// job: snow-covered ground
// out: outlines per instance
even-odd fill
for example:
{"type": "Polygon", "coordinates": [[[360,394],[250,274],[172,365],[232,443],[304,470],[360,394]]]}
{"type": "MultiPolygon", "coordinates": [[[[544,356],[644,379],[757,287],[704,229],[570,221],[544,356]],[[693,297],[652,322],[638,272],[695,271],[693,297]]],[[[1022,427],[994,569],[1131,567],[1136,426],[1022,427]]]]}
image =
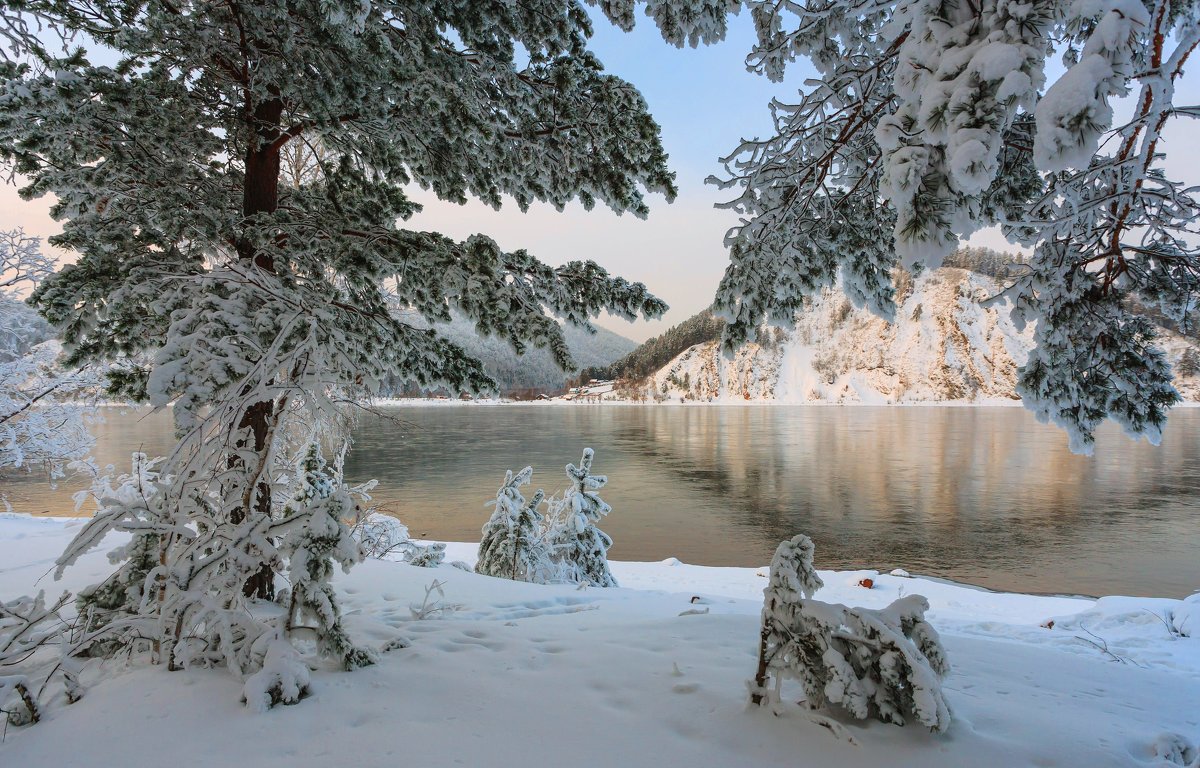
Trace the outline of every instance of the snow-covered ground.
{"type": "MultiPolygon", "coordinates": [[[[93,686],[79,704],[55,709],[37,726],[9,730],[0,748],[0,766],[389,766],[777,766],[954,766],[1172,766],[1162,757],[1173,734],[1200,741],[1200,603],[1138,598],[1083,599],[993,593],[941,581],[866,572],[820,572],[827,585],[817,599],[876,607],[904,594],[925,594],[954,666],[944,684],[955,719],[947,734],[818,716],[790,704],[781,715],[746,709],[746,680],[753,675],[764,569],[687,566],[672,559],[656,563],[612,563],[622,588],[609,590],[522,584],[475,575],[447,565],[432,570],[371,560],[336,580],[355,638],[376,647],[400,637],[410,646],[384,654],[378,666],[348,673],[322,669],[314,674],[314,695],[297,705],[254,715],[239,702],[241,683],[223,670],[173,672],[110,661],[111,677],[93,686]],[[435,579],[445,596],[434,592],[423,620],[414,616],[435,579]],[[875,579],[872,590],[856,585],[866,575],[875,579]]],[[[109,571],[102,551],[88,555],[57,585],[46,574],[80,521],[0,514],[0,596],[79,588],[109,571]]],[[[474,561],[475,544],[450,544],[447,560],[474,561]]]]}

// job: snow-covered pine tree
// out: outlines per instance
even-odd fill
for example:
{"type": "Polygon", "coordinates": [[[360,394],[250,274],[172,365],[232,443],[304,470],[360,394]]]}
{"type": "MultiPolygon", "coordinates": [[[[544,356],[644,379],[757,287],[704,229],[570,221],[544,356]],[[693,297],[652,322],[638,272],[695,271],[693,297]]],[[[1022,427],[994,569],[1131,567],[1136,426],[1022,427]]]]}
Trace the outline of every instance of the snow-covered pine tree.
{"type": "Polygon", "coordinates": [[[42,470],[52,479],[62,477],[69,462],[84,459],[94,442],[86,423],[93,411],[88,397],[102,384],[100,376],[89,366],[76,370],[65,369],[58,365],[60,346],[53,340],[50,327],[23,301],[38,284],[54,272],[54,262],[40,250],[40,239],[26,235],[22,229],[0,231],[0,470],[42,470]]]}
{"type": "Polygon", "coordinates": [[[347,670],[372,664],[374,660],[370,653],[353,645],[343,627],[336,594],[331,582],[336,564],[346,571],[362,558],[361,550],[345,521],[357,519],[357,502],[343,486],[340,472],[330,471],[318,445],[312,442],[296,473],[297,479],[292,497],[284,508],[281,518],[272,528],[271,534],[280,539],[279,552],[287,558],[287,573],[290,583],[286,628],[288,636],[294,636],[302,630],[309,630],[315,635],[318,651],[323,655],[338,659],[347,670]]]}
{"type": "MultiPolygon", "coordinates": [[[[603,310],[625,317],[660,315],[666,306],[643,287],[612,276],[590,261],[548,267],[524,251],[505,252],[482,234],[461,242],[399,225],[419,208],[404,192],[411,183],[455,202],[474,197],[498,207],[507,195],[521,210],[540,200],[561,208],[573,201],[646,215],[645,191],[675,195],[656,126],[636,88],[604,71],[588,47],[592,21],[576,0],[422,6],[353,0],[225,3],[26,0],[20,11],[49,29],[102,46],[105,64],[94,64],[85,48],[63,54],[5,11],[0,28],[15,54],[0,65],[0,158],[25,179],[24,196],[55,195],[52,213],[64,226],[52,243],[77,257],[34,293],[40,311],[61,329],[70,365],[117,357],[136,364],[109,379],[113,395],[173,408],[181,441],[164,463],[156,499],[168,516],[153,615],[167,662],[222,664],[249,674],[264,656],[254,645],[272,629],[252,613],[248,600],[268,595],[283,561],[269,536],[281,505],[272,495],[281,421],[297,409],[330,417],[340,399],[368,397],[388,375],[420,385],[479,390],[491,386],[480,365],[433,331],[411,327],[391,311],[398,306],[436,323],[457,314],[517,347],[547,347],[565,368],[571,363],[556,317],[581,327],[603,310]],[[281,150],[297,139],[319,145],[318,172],[281,185],[281,150]]],[[[103,533],[91,527],[87,546],[103,533]]]]}
{"type": "MultiPolygon", "coordinates": [[[[728,15],[748,7],[757,33],[746,67],[781,82],[790,63],[805,58],[816,71],[795,102],[772,101],[773,135],[741,143],[726,159],[718,185],[739,193],[723,206],[739,213],[744,221],[729,232],[730,262],[717,294],[717,312],[728,319],[724,340],[728,350],[748,340],[763,321],[789,327],[804,298],[838,283],[853,302],[891,320],[894,313],[894,267],[937,267],[965,235],[998,223],[1009,240],[1033,251],[1005,292],[1018,321],[1037,321],[1036,348],[1021,372],[1017,391],[1034,414],[1067,430],[1074,451],[1091,452],[1094,428],[1112,418],[1130,434],[1157,442],[1169,408],[1178,399],[1152,325],[1128,311],[1131,297],[1181,323],[1194,304],[1200,281],[1200,255],[1193,236],[1200,206],[1195,184],[1169,171],[1161,139],[1169,120],[1194,116],[1194,109],[1174,104],[1185,65],[1200,43],[1200,19],[1192,0],[1038,0],[1017,4],[995,0],[961,3],[944,0],[802,0],[657,0],[645,6],[671,44],[693,44],[724,38],[728,15]],[[1048,58],[1059,52],[1066,71],[1053,82],[1047,76],[1048,58]],[[1114,122],[1114,99],[1129,96],[1130,118],[1114,122]]],[[[640,0],[606,0],[605,9],[629,28],[640,0]]]]}
{"type": "Polygon", "coordinates": [[[542,517],[538,509],[544,498],[544,492],[539,488],[528,501],[521,494],[520,487],[531,483],[533,468],[527,466],[515,475],[508,471],[493,503],[493,513],[483,528],[476,568],[477,573],[519,581],[545,583],[551,570],[548,550],[543,540],[540,528],[542,517]]]}
{"type": "Polygon", "coordinates": [[[592,475],[593,449],[585,448],[579,465],[568,464],[564,469],[572,485],[562,494],[563,518],[557,521],[558,529],[550,532],[549,537],[553,544],[553,554],[558,559],[566,578],[574,582],[600,587],[617,587],[618,583],[611,573],[607,559],[607,552],[613,540],[595,525],[612,509],[596,492],[607,483],[607,476],[592,475]]]}
{"type": "Polygon", "coordinates": [[[807,704],[814,709],[827,704],[837,705],[858,719],[874,718],[901,726],[913,720],[941,733],[950,725],[950,714],[939,681],[950,669],[937,633],[923,618],[929,603],[920,595],[903,596],[884,609],[873,610],[819,602],[811,597],[824,584],[813,567],[814,544],[807,536],[798,535],[780,544],[771,562],[769,581],[764,593],[758,667],[750,689],[752,705],[779,704],[782,681],[793,678],[802,684],[807,704]]]}

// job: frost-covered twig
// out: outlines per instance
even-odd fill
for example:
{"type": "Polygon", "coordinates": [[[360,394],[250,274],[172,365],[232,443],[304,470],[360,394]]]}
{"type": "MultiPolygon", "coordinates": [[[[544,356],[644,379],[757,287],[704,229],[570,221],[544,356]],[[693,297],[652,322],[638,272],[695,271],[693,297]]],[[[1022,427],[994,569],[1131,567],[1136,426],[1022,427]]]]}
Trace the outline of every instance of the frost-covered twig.
{"type": "Polygon", "coordinates": [[[1115,662],[1123,664],[1127,663],[1131,663],[1137,666],[1143,666],[1125,657],[1117,655],[1109,649],[1107,641],[1081,624],[1078,628],[1091,637],[1087,638],[1076,635],[1075,638],[1094,647],[1115,662]]]}
{"type": "Polygon", "coordinates": [[[444,583],[436,579],[425,587],[424,597],[420,605],[414,604],[410,605],[410,612],[413,620],[424,620],[447,615],[456,612],[462,608],[460,604],[445,603],[444,583]]]}

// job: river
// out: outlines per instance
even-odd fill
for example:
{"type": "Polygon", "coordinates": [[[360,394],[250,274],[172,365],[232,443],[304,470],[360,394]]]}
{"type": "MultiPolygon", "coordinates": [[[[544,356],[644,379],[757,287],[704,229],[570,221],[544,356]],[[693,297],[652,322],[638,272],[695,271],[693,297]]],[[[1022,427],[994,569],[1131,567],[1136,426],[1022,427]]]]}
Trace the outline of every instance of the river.
{"type": "MultiPolygon", "coordinates": [[[[610,558],[629,560],[679,559],[694,564],[750,566],[765,565],[778,541],[801,531],[815,539],[819,568],[897,568],[1001,590],[1047,593],[1184,596],[1200,588],[1200,408],[1174,411],[1160,448],[1130,440],[1113,427],[1102,429],[1093,458],[1071,455],[1061,431],[1039,424],[1021,408],[943,407],[456,405],[389,407],[360,421],[346,469],[348,480],[379,479],[375,501],[408,524],[413,534],[435,540],[476,541],[504,472],[534,466],[534,486],[553,494],[567,484],[562,468],[588,446],[596,449],[595,471],[610,477],[601,494],[614,510],[600,526],[615,539],[610,558]]],[[[126,468],[131,449],[162,454],[172,444],[169,416],[113,408],[97,426],[97,460],[126,468]]],[[[52,489],[37,475],[0,479],[15,510],[68,515],[81,481],[69,480],[52,489]]]]}

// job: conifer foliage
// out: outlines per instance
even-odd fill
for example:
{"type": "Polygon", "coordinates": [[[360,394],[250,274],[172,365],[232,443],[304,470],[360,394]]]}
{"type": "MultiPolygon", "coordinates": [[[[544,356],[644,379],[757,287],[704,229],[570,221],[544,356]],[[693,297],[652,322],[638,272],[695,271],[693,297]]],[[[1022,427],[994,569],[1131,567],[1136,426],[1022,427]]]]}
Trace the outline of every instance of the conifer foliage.
{"type": "Polygon", "coordinates": [[[607,477],[591,474],[594,450],[585,447],[579,465],[569,464],[564,468],[572,485],[565,491],[563,507],[565,515],[555,537],[559,556],[572,572],[571,581],[599,587],[617,587],[618,583],[611,573],[607,559],[607,552],[613,540],[597,527],[597,523],[612,510],[596,492],[607,484],[607,477]]]}
{"type": "Polygon", "coordinates": [[[811,598],[824,584],[813,568],[814,545],[808,537],[801,534],[780,544],[773,558],[764,598],[758,668],[750,690],[753,705],[779,705],[782,682],[791,678],[802,685],[806,703],[814,709],[831,703],[858,719],[874,718],[900,726],[914,720],[935,731],[944,731],[950,725],[950,714],[939,681],[950,669],[937,633],[923,618],[929,603],[920,595],[903,596],[881,611],[819,602],[811,598]]]}
{"type": "Polygon", "coordinates": [[[541,488],[527,501],[519,489],[531,482],[533,468],[526,467],[515,475],[509,470],[492,506],[493,513],[483,529],[476,572],[501,578],[538,583],[569,583],[600,587],[617,587],[618,583],[611,573],[606,556],[613,540],[596,525],[612,509],[596,492],[607,483],[607,477],[591,474],[594,450],[585,447],[579,466],[568,464],[565,469],[571,484],[560,493],[547,499],[541,488]],[[544,500],[546,513],[539,510],[544,500]]]}
{"type": "Polygon", "coordinates": [[[281,540],[279,552],[286,557],[290,589],[287,623],[288,634],[293,635],[307,626],[315,634],[319,650],[325,655],[340,659],[345,668],[352,669],[374,663],[371,654],[354,646],[343,628],[336,594],[331,583],[335,565],[346,571],[363,556],[345,521],[357,519],[358,504],[343,486],[339,476],[329,470],[318,445],[312,443],[298,470],[298,481],[292,498],[283,510],[282,517],[271,532],[281,540]]]}
{"type": "Polygon", "coordinates": [[[515,475],[510,471],[506,472],[505,481],[497,493],[492,516],[484,526],[476,569],[476,573],[520,581],[544,583],[548,579],[549,555],[540,527],[542,516],[539,510],[545,493],[539,488],[528,502],[521,493],[520,488],[531,483],[533,468],[528,466],[515,475]]]}
{"type": "MultiPolygon", "coordinates": [[[[606,72],[588,48],[592,22],[575,0],[425,4],[316,0],[281,3],[30,0],[0,19],[6,54],[0,69],[0,158],[25,178],[24,197],[56,196],[52,212],[64,229],[52,242],[77,258],[38,286],[34,299],[42,314],[61,329],[69,366],[116,358],[127,362],[108,382],[114,395],[173,409],[180,437],[143,509],[120,505],[101,511],[61,561],[67,565],[113,529],[157,537],[157,566],[146,573],[137,620],[150,623],[119,637],[150,637],[159,659],[171,665],[204,662],[252,674],[268,655],[265,639],[279,634],[251,611],[252,600],[269,596],[286,563],[279,539],[284,505],[276,496],[279,437],[296,414],[317,425],[333,423],[339,402],[369,397],[388,376],[422,385],[477,390],[491,386],[479,363],[431,330],[406,324],[394,308],[416,312],[432,325],[459,315],[516,347],[547,347],[565,368],[572,363],[557,318],[584,327],[602,310],[624,317],[661,315],[666,306],[645,290],[584,261],[550,267],[524,251],[505,252],[483,234],[459,241],[401,226],[419,207],[403,193],[413,183],[447,200],[564,206],[573,201],[644,216],[646,192],[675,195],[656,126],[636,88],[606,72]],[[310,172],[281,184],[281,152],[294,140],[320,147],[310,172]],[[62,53],[38,29],[102,45],[107,64],[93,63],[85,48],[62,53]]],[[[312,511],[309,544],[340,560],[342,539],[312,511]]],[[[305,601],[326,594],[319,577],[305,601]]]]}

